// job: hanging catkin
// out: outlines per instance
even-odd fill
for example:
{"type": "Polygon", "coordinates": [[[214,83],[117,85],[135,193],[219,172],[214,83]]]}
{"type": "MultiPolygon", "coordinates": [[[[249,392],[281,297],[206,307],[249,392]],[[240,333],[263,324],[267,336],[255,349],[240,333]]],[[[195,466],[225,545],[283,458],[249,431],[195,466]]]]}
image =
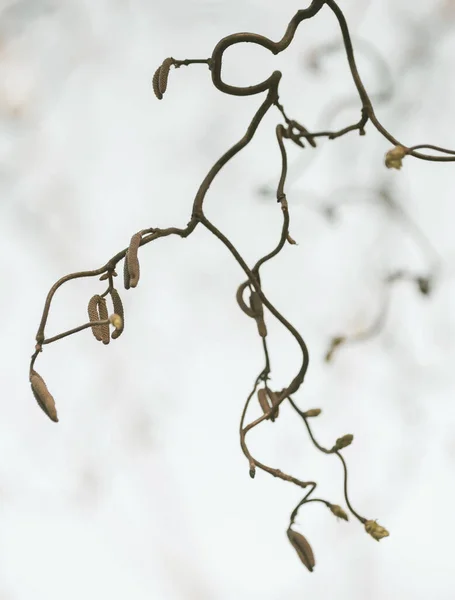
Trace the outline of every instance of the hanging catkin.
{"type": "Polygon", "coordinates": [[[129,275],[129,281],[130,287],[135,288],[138,283],[140,274],[140,270],[138,256],[138,251],[142,237],[142,233],[138,232],[132,236],[126,257],[127,266],[129,275]]]}
{"type": "Polygon", "coordinates": [[[31,389],[38,404],[48,417],[54,422],[58,422],[57,412],[54,399],[50,393],[42,377],[35,371],[31,369],[30,377],[31,389]]]}

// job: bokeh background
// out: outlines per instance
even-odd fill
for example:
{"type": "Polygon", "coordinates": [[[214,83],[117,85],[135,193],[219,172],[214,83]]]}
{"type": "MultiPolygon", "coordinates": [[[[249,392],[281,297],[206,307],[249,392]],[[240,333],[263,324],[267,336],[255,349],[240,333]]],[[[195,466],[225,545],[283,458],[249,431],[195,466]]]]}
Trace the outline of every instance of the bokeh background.
{"type": "MultiPolygon", "coordinates": [[[[172,71],[165,99],[158,103],[151,89],[152,74],[165,57],[206,58],[220,38],[237,31],[254,31],[278,40],[301,2],[186,0],[1,0],[0,7],[0,240],[2,418],[0,424],[0,600],[150,599],[169,600],[420,599],[448,600],[455,597],[453,573],[455,430],[455,308],[454,166],[406,159],[402,171],[387,171],[382,160],[390,145],[369,125],[365,138],[355,134],[305,150],[289,147],[291,165],[287,190],[295,246],[289,246],[263,270],[263,284],[270,299],[304,335],[311,352],[310,370],[296,399],[301,407],[324,409],[313,429],[320,442],[330,447],[341,434],[354,433],[354,444],[344,451],[350,469],[350,499],[359,512],[390,529],[391,536],[377,544],[356,521],[338,522],[324,506],[312,502],[299,513],[298,528],[313,545],[317,564],[312,575],[300,563],[285,534],[289,516],[302,491],[259,472],[253,482],[238,443],[239,414],[264,360],[255,325],[236,307],[235,292],[244,275],[224,247],[200,226],[189,239],[161,239],[140,251],[142,275],[138,288],[123,293],[127,324],[121,338],[107,347],[96,343],[89,330],[47,346],[35,365],[56,399],[60,420],[57,426],[45,417],[33,399],[28,382],[28,363],[47,290],[65,273],[100,267],[142,228],[186,225],[197,187],[215,160],[243,134],[261,99],[226,97],[214,88],[203,64],[172,71]],[[421,296],[414,281],[400,281],[390,288],[390,307],[382,331],[370,340],[342,348],[329,365],[323,360],[331,335],[363,331],[381,311],[385,276],[399,269],[432,277],[432,294],[421,296]]],[[[352,29],[361,74],[376,103],[378,117],[404,143],[455,146],[455,5],[454,1],[377,0],[340,0],[352,29]]],[[[292,47],[277,57],[252,44],[232,48],[224,63],[225,80],[248,86],[282,69],[281,99],[289,114],[311,129],[342,127],[358,119],[359,109],[334,19],[328,9],[300,27],[292,47]]],[[[280,161],[274,131],[281,118],[277,110],[268,113],[254,141],[219,174],[206,199],[206,214],[237,246],[250,263],[275,245],[281,226],[279,206],[269,192],[279,178],[280,161]]],[[[279,421],[262,425],[249,439],[255,456],[300,478],[319,481],[317,495],[344,506],[340,461],[315,450],[293,412],[284,406],[279,421]]],[[[51,335],[85,322],[87,301],[104,286],[93,279],[66,284],[55,297],[47,334],[51,335]]],[[[300,358],[294,341],[268,318],[274,386],[280,390],[296,372],[300,358]]]]}

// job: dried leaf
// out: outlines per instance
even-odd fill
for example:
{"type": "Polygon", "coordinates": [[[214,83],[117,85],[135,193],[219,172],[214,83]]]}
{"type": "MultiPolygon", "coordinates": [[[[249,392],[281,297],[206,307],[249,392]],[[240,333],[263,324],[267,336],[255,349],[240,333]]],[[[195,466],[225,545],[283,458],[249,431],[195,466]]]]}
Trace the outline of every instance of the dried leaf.
{"type": "Polygon", "coordinates": [[[48,417],[54,422],[58,422],[56,407],[54,399],[50,393],[43,379],[36,371],[32,370],[30,376],[31,389],[38,404],[48,417]]]}
{"type": "Polygon", "coordinates": [[[130,287],[135,288],[138,283],[140,275],[140,270],[138,256],[138,251],[142,237],[142,233],[138,232],[132,236],[126,257],[128,271],[130,280],[129,281],[130,287]]]}
{"type": "Polygon", "coordinates": [[[290,528],[286,531],[290,542],[296,550],[299,557],[303,564],[312,572],[315,565],[315,561],[313,552],[311,547],[305,537],[299,533],[290,528]]]}

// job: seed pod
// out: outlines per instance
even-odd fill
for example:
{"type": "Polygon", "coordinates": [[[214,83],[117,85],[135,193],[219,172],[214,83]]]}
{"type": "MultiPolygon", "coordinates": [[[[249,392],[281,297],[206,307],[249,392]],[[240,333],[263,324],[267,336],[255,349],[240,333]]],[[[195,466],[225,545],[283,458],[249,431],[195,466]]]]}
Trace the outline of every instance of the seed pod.
{"type": "Polygon", "coordinates": [[[159,80],[160,76],[161,66],[155,71],[153,78],[152,83],[153,90],[156,96],[160,101],[163,98],[159,85],[159,80]]]}
{"type": "MultiPolygon", "coordinates": [[[[274,392],[267,388],[267,393],[270,399],[272,407],[278,404],[278,396],[276,392],[274,392]]],[[[279,406],[276,406],[276,409],[272,412],[271,417],[272,422],[274,422],[277,417],[278,419],[279,413],[279,406]]]]}
{"type": "Polygon", "coordinates": [[[348,521],[348,516],[344,510],[338,505],[328,504],[330,505],[328,505],[331,511],[335,516],[344,520],[348,521]]]}
{"type": "Polygon", "coordinates": [[[122,302],[119,293],[114,287],[110,292],[111,297],[115,314],[121,318],[121,325],[118,329],[115,323],[110,322],[117,328],[112,332],[111,337],[112,339],[116,339],[120,336],[123,331],[124,327],[124,311],[122,302]]]}
{"type": "Polygon", "coordinates": [[[126,257],[127,265],[130,281],[130,287],[135,288],[138,283],[140,274],[140,270],[138,258],[138,251],[142,237],[142,233],[138,232],[132,236],[126,257]]]}
{"type": "Polygon", "coordinates": [[[310,572],[312,572],[315,565],[315,561],[313,552],[311,547],[305,537],[299,533],[290,528],[286,531],[290,542],[295,549],[302,563],[307,567],[310,572]]]}
{"type": "Polygon", "coordinates": [[[159,84],[159,89],[163,96],[167,88],[168,79],[170,68],[174,63],[174,58],[166,58],[163,62],[160,69],[158,82],[159,84]]]}
{"type": "MultiPolygon", "coordinates": [[[[94,295],[90,300],[88,304],[88,314],[90,322],[95,322],[100,320],[98,310],[98,301],[99,295],[94,295]]],[[[92,326],[92,332],[95,337],[98,341],[102,341],[101,331],[99,326],[92,326]]]]}
{"type": "MultiPolygon", "coordinates": [[[[100,320],[108,320],[109,318],[106,301],[104,297],[98,295],[97,301],[100,320]]],[[[107,324],[99,326],[102,343],[106,345],[109,344],[110,339],[109,324],[107,324]]]]}
{"type": "Polygon", "coordinates": [[[125,256],[124,263],[123,275],[124,281],[124,286],[126,290],[130,289],[130,276],[128,268],[128,251],[125,256]]]}
{"type": "Polygon", "coordinates": [[[57,412],[54,399],[48,390],[44,381],[40,375],[35,371],[31,369],[30,378],[31,388],[35,398],[39,406],[52,421],[58,422],[57,412]]]}

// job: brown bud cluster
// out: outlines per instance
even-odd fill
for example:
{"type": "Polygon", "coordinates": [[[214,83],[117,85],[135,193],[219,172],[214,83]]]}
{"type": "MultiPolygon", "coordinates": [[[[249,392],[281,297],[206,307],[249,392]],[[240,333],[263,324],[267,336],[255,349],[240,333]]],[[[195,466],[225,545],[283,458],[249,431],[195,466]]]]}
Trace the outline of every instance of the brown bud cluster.
{"type": "Polygon", "coordinates": [[[402,166],[402,161],[404,157],[405,157],[407,153],[407,149],[401,145],[397,145],[392,149],[387,152],[385,156],[385,164],[387,168],[393,168],[399,170],[402,166]]]}
{"type": "Polygon", "coordinates": [[[286,531],[290,542],[295,549],[301,561],[307,568],[311,573],[315,565],[315,560],[313,552],[311,547],[305,537],[299,533],[290,528],[286,531]]]}
{"type": "Polygon", "coordinates": [[[58,422],[58,420],[55,402],[53,397],[50,393],[43,379],[37,372],[32,369],[30,373],[30,377],[31,389],[38,404],[48,417],[54,422],[58,422]]]}
{"type": "Polygon", "coordinates": [[[379,542],[381,539],[390,535],[388,531],[383,527],[379,525],[376,521],[372,520],[367,520],[364,525],[366,532],[379,542]]]}

